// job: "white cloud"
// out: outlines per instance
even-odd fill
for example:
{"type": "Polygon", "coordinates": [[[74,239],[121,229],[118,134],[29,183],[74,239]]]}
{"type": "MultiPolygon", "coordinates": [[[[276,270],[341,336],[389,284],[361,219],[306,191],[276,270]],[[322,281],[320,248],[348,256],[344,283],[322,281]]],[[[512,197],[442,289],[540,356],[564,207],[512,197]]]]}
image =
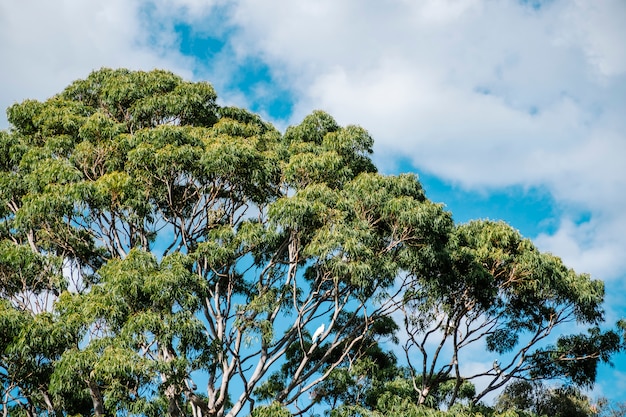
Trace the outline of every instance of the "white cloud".
{"type": "MultiPolygon", "coordinates": [[[[54,2],[42,0],[0,2],[0,55],[3,61],[0,70],[2,89],[0,96],[0,107],[4,110],[10,105],[28,98],[43,100],[59,92],[75,79],[84,78],[90,71],[103,67],[126,67],[136,69],[168,68],[183,76],[190,77],[189,64],[177,51],[175,40],[167,32],[157,33],[149,32],[141,18],[145,5],[137,1],[115,0],[104,2],[87,2],[79,0],[69,0],[54,2]]],[[[6,120],[3,113],[0,119],[0,128],[6,127],[6,120]]]]}
{"type": "Polygon", "coordinates": [[[587,1],[583,0],[577,0],[570,2],[563,16],[569,30],[563,32],[561,40],[566,43],[582,47],[590,61],[601,75],[608,76],[620,75],[626,72],[626,50],[623,44],[624,27],[623,23],[626,16],[626,3],[620,0],[587,1]]]}
{"type": "Polygon", "coordinates": [[[621,219],[606,219],[602,220],[593,218],[586,222],[578,223],[566,218],[562,220],[558,230],[552,235],[542,234],[535,239],[536,244],[543,250],[557,254],[564,259],[566,263],[578,271],[592,271],[597,278],[612,279],[620,277],[626,268],[626,260],[624,260],[622,242],[623,237],[626,232],[626,225],[621,224],[621,219]]]}
{"type": "Polygon", "coordinates": [[[626,50],[622,47],[626,34],[626,5],[621,0],[544,2],[537,8],[521,2],[491,2],[476,0],[409,2],[405,1],[365,2],[355,1],[284,2],[277,0],[262,3],[240,0],[234,8],[231,23],[239,28],[233,43],[240,54],[254,56],[266,61],[297,93],[294,122],[316,107],[326,109],[342,123],[360,123],[373,134],[381,162],[399,156],[411,160],[417,167],[468,189],[484,190],[514,185],[548,187],[566,217],[589,211],[593,220],[583,244],[575,227],[565,221],[553,236],[540,236],[542,245],[593,274],[614,278],[623,274],[624,263],[618,253],[626,251],[626,215],[621,208],[626,201],[622,191],[626,186],[626,118],[626,50]]]}

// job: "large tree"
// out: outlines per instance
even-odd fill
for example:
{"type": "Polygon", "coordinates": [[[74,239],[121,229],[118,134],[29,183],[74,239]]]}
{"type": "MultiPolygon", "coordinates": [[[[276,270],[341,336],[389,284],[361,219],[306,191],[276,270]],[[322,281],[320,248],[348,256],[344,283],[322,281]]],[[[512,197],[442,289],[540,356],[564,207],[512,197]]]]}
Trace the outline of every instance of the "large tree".
{"type": "Polygon", "coordinates": [[[566,378],[581,385],[594,380],[596,365],[619,347],[619,334],[594,328],[602,322],[603,283],[567,269],[557,257],[541,253],[506,224],[483,221],[454,226],[450,213],[427,199],[416,175],[379,175],[369,156],[374,141],[362,127],[338,125],[330,115],[317,110],[283,133],[247,110],[218,105],[211,84],[186,81],[166,71],[139,72],[99,69],[45,102],[29,100],[8,108],[10,131],[0,132],[0,370],[3,415],[162,415],[194,417],[306,413],[318,404],[350,404],[372,412],[381,401],[411,408],[413,403],[437,404],[473,397],[473,402],[515,378],[566,378]],[[462,352],[477,342],[486,342],[486,348],[502,356],[500,364],[470,375],[464,371],[462,352]],[[400,369],[383,344],[399,327],[409,371],[400,369]],[[590,334],[561,337],[553,346],[544,343],[557,327],[575,321],[592,327],[590,334]],[[486,389],[476,394],[471,382],[480,376],[491,379],[486,389]]]}
{"type": "Polygon", "coordinates": [[[27,101],[8,108],[11,129],[0,136],[0,321],[2,325],[0,356],[4,414],[68,413],[218,416],[233,416],[252,409],[258,399],[271,399],[302,414],[315,402],[315,387],[339,366],[349,366],[394,329],[387,315],[394,306],[388,295],[402,271],[435,265],[453,224],[442,207],[427,200],[415,175],[381,176],[369,159],[373,139],[358,126],[340,127],[327,113],[315,112],[282,134],[255,115],[241,109],[217,106],[215,90],[205,82],[191,83],[165,71],[138,72],[102,69],[75,83],[45,102],[27,101]]]}

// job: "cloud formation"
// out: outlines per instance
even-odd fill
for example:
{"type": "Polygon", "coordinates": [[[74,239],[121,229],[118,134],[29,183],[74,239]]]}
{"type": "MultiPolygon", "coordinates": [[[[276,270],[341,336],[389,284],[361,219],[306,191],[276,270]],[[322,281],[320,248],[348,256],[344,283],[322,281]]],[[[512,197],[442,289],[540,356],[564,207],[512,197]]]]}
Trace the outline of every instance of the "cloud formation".
{"type": "Polygon", "coordinates": [[[611,279],[622,275],[626,265],[621,255],[626,249],[626,215],[621,212],[626,199],[619,190],[626,189],[626,117],[626,52],[620,40],[626,39],[626,4],[620,0],[527,2],[463,0],[414,2],[402,1],[367,2],[322,0],[314,2],[260,2],[240,0],[231,12],[231,24],[238,29],[233,49],[267,62],[296,93],[294,122],[314,108],[324,108],[344,123],[358,123],[370,130],[376,140],[377,152],[381,159],[408,158],[418,170],[430,173],[467,189],[481,190],[517,186],[529,187],[544,186],[550,190],[565,216],[557,234],[540,236],[539,245],[562,255],[569,263],[611,279]],[[576,218],[582,213],[590,213],[591,220],[578,225],[576,218]]]}

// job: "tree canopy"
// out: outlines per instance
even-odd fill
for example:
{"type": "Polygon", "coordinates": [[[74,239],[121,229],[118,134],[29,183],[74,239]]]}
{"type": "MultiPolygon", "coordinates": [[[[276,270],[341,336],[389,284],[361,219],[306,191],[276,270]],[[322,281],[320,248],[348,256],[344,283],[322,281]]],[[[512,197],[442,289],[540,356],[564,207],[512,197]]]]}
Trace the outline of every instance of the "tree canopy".
{"type": "Polygon", "coordinates": [[[9,129],[0,133],[0,367],[3,415],[107,415],[174,416],[299,415],[351,405],[378,414],[382,397],[391,403],[435,407],[478,403],[483,396],[515,379],[564,379],[583,387],[594,383],[597,365],[623,346],[618,331],[601,331],[603,283],[567,268],[557,257],[541,252],[506,223],[485,221],[456,224],[443,206],[428,200],[416,175],[381,175],[371,160],[373,139],[361,126],[340,126],[330,115],[317,110],[283,133],[245,109],[217,105],[215,89],[207,82],[189,82],[169,72],[100,69],[43,102],[28,100],[8,108],[9,129]],[[463,351],[477,343],[499,356],[499,364],[474,374],[463,368],[463,351]],[[571,321],[591,330],[550,340],[554,329],[571,321]],[[487,387],[476,392],[473,381],[487,377],[487,387]]]}

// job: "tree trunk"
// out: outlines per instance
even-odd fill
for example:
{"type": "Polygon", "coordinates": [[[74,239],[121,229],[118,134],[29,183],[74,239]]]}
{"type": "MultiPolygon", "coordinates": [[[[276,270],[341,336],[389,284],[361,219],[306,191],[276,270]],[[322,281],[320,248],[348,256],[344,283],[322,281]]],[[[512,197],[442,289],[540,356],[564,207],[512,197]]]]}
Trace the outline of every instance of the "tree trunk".
{"type": "Polygon", "coordinates": [[[211,412],[208,407],[206,401],[199,397],[195,394],[190,391],[187,395],[191,404],[192,412],[193,417],[211,417],[218,414],[215,412],[211,412]]]}
{"type": "Polygon", "coordinates": [[[88,380],[88,384],[91,398],[93,403],[94,413],[94,417],[104,417],[105,415],[103,400],[100,390],[96,382],[92,380],[88,380]]]}
{"type": "Polygon", "coordinates": [[[175,393],[174,394],[172,393],[173,387],[170,387],[166,389],[166,396],[168,400],[168,410],[167,412],[169,417],[179,417],[181,416],[181,412],[175,393]]]}
{"type": "Polygon", "coordinates": [[[62,417],[63,415],[61,411],[55,410],[55,408],[49,395],[48,392],[42,390],[40,392],[46,404],[48,411],[48,415],[54,415],[52,416],[62,417]]]}

